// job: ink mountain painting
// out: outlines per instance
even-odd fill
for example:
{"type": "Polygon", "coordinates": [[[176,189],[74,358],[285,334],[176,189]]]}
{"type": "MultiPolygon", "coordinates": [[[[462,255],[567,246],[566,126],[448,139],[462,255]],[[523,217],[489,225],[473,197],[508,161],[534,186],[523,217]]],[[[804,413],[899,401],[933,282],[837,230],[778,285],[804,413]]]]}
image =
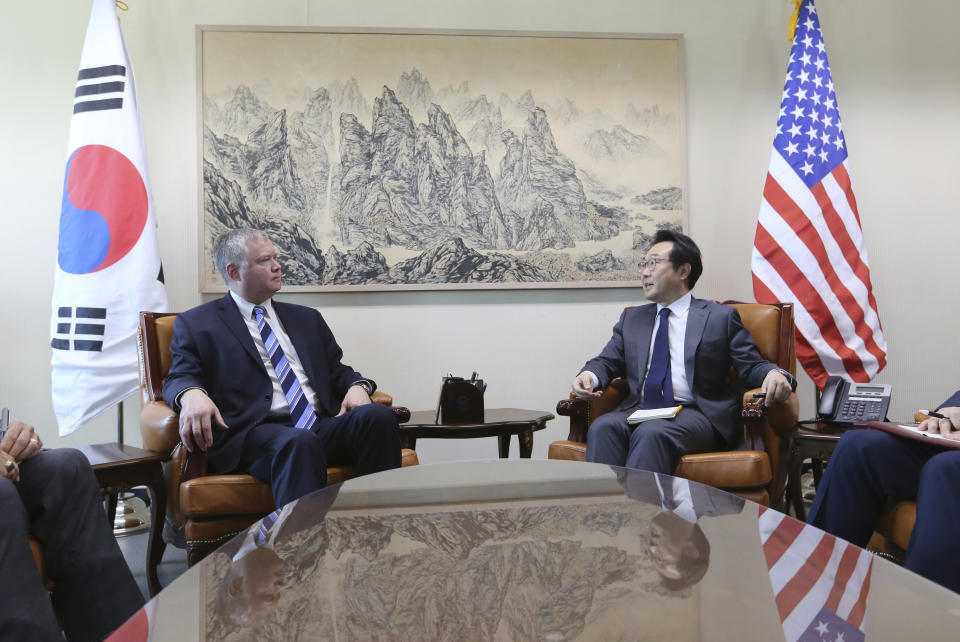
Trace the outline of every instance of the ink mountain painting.
{"type": "Polygon", "coordinates": [[[625,286],[638,281],[637,265],[657,228],[682,228],[685,160],[682,132],[682,84],[678,39],[604,39],[548,37],[204,31],[202,35],[202,182],[203,235],[202,288],[213,292],[223,287],[208,257],[213,238],[225,230],[247,226],[265,229],[280,252],[286,286],[306,290],[334,290],[625,286]]]}

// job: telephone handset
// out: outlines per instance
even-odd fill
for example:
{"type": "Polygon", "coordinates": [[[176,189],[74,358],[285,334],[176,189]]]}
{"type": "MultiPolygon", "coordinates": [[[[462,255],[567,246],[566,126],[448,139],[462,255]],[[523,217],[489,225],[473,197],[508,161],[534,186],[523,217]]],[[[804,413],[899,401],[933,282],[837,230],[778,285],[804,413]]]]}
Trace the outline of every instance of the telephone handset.
{"type": "Polygon", "coordinates": [[[892,389],[890,384],[851,383],[838,376],[829,376],[824,385],[817,411],[817,420],[826,423],[859,424],[871,421],[885,421],[892,389]]]}

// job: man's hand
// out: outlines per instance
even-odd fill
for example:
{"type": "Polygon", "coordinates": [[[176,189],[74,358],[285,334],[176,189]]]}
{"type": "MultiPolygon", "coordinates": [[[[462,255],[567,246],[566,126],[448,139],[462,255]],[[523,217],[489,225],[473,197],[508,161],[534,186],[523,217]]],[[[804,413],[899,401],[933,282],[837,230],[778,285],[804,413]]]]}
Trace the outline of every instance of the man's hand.
{"type": "Polygon", "coordinates": [[[603,392],[594,390],[594,385],[593,380],[590,374],[586,372],[581,372],[573,381],[572,386],[572,390],[578,398],[599,398],[603,392]]]}
{"type": "Polygon", "coordinates": [[[179,417],[181,439],[188,452],[192,452],[196,448],[200,450],[206,450],[213,442],[212,428],[215,426],[227,431],[228,427],[224,422],[217,407],[204,391],[198,388],[194,388],[183,393],[180,398],[181,411],[179,417]]]}
{"type": "Polygon", "coordinates": [[[9,425],[6,433],[0,443],[0,450],[10,456],[17,463],[21,462],[32,457],[38,453],[42,446],[42,442],[36,434],[33,426],[14,419],[9,425]]]}
{"type": "Polygon", "coordinates": [[[767,406],[784,401],[789,398],[792,391],[792,387],[790,381],[780,372],[776,370],[772,370],[768,372],[762,384],[762,390],[765,394],[764,406],[767,406]]]}
{"type": "Polygon", "coordinates": [[[370,398],[366,391],[362,386],[356,385],[352,385],[348,390],[344,398],[337,416],[341,416],[350,410],[356,407],[372,403],[370,398]]]}
{"type": "Polygon", "coordinates": [[[941,434],[943,437],[954,440],[960,440],[960,407],[945,407],[936,411],[946,417],[938,418],[932,417],[919,424],[918,430],[941,434]]]}

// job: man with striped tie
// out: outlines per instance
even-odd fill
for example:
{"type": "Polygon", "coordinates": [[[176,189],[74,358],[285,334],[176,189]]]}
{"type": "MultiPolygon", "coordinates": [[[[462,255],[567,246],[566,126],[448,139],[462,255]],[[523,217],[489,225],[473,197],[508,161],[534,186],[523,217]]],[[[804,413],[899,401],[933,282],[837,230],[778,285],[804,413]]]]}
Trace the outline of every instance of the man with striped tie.
{"type": "Polygon", "coordinates": [[[390,408],[369,401],[377,385],[342,362],[342,352],[324,319],[315,309],[272,300],[283,284],[275,247],[261,231],[243,228],[223,234],[214,241],[213,258],[230,291],[222,298],[199,306],[177,316],[171,345],[172,363],[162,391],[166,402],[180,413],[180,434],[186,448],[208,450],[208,470],[219,473],[246,472],[271,485],[277,507],[325,486],[327,465],[355,465],[362,475],[400,466],[399,426],[390,408]]]}

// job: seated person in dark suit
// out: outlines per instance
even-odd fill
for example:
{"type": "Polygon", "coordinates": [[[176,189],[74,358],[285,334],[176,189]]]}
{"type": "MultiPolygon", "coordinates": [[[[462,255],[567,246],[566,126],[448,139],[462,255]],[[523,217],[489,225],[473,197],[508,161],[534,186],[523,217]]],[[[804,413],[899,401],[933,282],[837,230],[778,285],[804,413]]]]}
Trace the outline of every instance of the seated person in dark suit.
{"type": "MultiPolygon", "coordinates": [[[[862,547],[867,545],[879,518],[890,502],[915,499],[917,506],[916,520],[906,554],[905,567],[956,592],[960,592],[960,558],[953,549],[960,537],[960,450],[948,449],[901,438],[879,430],[851,430],[844,434],[835,448],[820,484],[808,518],[809,523],[862,547]]],[[[948,439],[960,440],[960,392],[956,392],[938,411],[946,417],[928,419],[919,426],[921,430],[940,433],[948,439]]]]}
{"type": "Polygon", "coordinates": [[[271,485],[277,507],[325,486],[327,465],[356,465],[361,475],[401,466],[398,423],[390,408],[369,401],[376,384],[340,361],[343,354],[322,316],[315,309],[271,300],[283,283],[275,249],[263,232],[245,229],[225,233],[214,241],[213,260],[230,290],[226,296],[177,315],[171,345],[172,363],[162,391],[165,401],[180,414],[180,434],[186,448],[207,450],[209,471],[220,473],[245,472],[271,485]]]}
{"type": "Polygon", "coordinates": [[[734,449],[742,443],[741,398],[728,372],[733,365],[746,388],[762,387],[768,405],[786,400],[797,385],[792,375],[763,359],[733,307],[691,297],[690,292],[702,272],[701,254],[694,241],[684,234],[667,230],[659,230],[641,265],[641,278],[648,305],[625,310],[602,353],[585,364],[571,385],[577,396],[597,398],[614,377],[627,377],[629,393],[616,410],[600,416],[591,424],[587,437],[586,460],[671,474],[684,454],[734,449]],[[683,408],[675,418],[649,420],[634,427],[626,423],[627,417],[639,408],[662,408],[682,404],[683,408]]]}
{"type": "Polygon", "coordinates": [[[0,638],[12,640],[101,640],[144,605],[144,599],[123,558],[103,510],[99,485],[89,463],[79,451],[67,448],[40,452],[42,444],[33,427],[14,420],[0,442],[0,526],[0,638]],[[53,584],[52,594],[46,590],[30,549],[31,536],[42,544],[45,572],[53,584]]]}

